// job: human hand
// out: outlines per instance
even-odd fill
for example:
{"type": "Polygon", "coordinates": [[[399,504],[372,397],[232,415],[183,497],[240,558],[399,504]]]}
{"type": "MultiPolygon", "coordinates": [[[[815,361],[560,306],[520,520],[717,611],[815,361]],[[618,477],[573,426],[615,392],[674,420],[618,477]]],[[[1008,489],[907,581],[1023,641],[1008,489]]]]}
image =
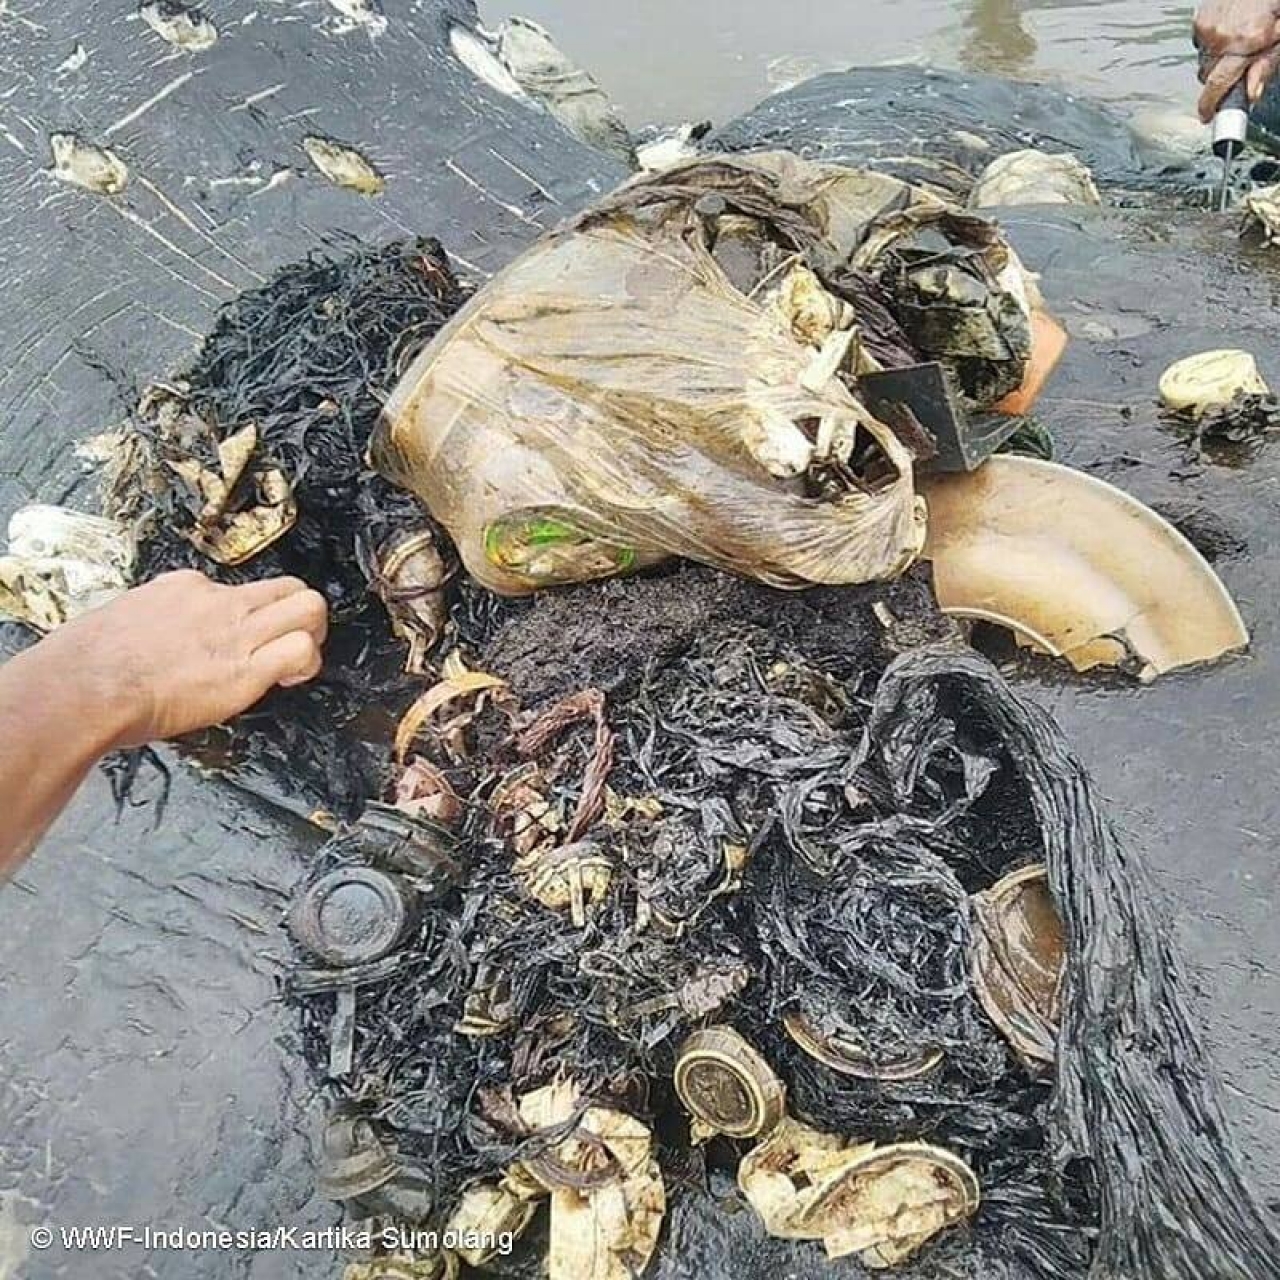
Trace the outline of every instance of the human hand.
{"type": "Polygon", "coordinates": [[[1195,43],[1202,53],[1201,77],[1205,87],[1199,101],[1199,115],[1205,123],[1211,121],[1222,101],[1240,80],[1244,79],[1250,104],[1256,103],[1280,66],[1280,0],[1204,0],[1194,20],[1195,43]]]}
{"type": "Polygon", "coordinates": [[[50,663],[59,663],[68,681],[82,682],[85,713],[99,722],[84,727],[117,749],[174,737],[229,720],[258,701],[274,687],[302,684],[319,673],[327,630],[327,606],[323,597],[297,578],[277,578],[239,586],[219,585],[196,571],[179,571],[161,576],[64,625],[36,647],[50,663]]]}

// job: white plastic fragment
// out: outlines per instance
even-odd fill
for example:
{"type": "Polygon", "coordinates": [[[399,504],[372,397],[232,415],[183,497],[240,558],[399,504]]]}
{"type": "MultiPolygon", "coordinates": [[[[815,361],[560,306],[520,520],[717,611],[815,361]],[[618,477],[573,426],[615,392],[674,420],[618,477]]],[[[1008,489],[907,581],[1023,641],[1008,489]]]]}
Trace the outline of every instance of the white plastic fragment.
{"type": "Polygon", "coordinates": [[[801,374],[799,380],[801,386],[815,395],[821,393],[841,369],[846,367],[851,349],[856,337],[854,329],[834,331],[827,337],[809,365],[801,374]]]}
{"type": "Polygon", "coordinates": [[[71,73],[79,70],[87,63],[89,55],[83,44],[77,42],[72,52],[55,69],[60,73],[71,73]]]}
{"type": "Polygon", "coordinates": [[[784,415],[759,408],[757,416],[747,419],[742,430],[743,443],[754,460],[772,476],[785,479],[801,476],[808,470],[813,460],[814,446],[791,419],[784,415]]]}
{"type": "Polygon", "coordinates": [[[700,152],[698,140],[707,130],[706,123],[692,123],[686,122],[637,147],[637,157],[640,168],[647,172],[655,172],[692,158],[700,152]]]}
{"type": "Polygon", "coordinates": [[[151,0],[140,8],[139,15],[149,28],[168,43],[189,53],[205,52],[217,42],[218,31],[215,25],[201,10],[168,0],[151,0]]]}
{"type": "Polygon", "coordinates": [[[60,180],[98,194],[119,195],[129,183],[129,168],[114,151],[83,140],[74,133],[55,133],[50,136],[50,145],[53,161],[53,174],[60,180]]]}
{"type": "Polygon", "coordinates": [[[379,36],[385,32],[388,20],[379,10],[373,0],[328,0],[331,7],[348,20],[354,26],[366,28],[372,36],[379,36]]]}
{"type": "Polygon", "coordinates": [[[1253,190],[1244,199],[1246,226],[1257,226],[1262,232],[1266,245],[1280,243],[1280,183],[1270,186],[1253,190]]]}
{"type": "Polygon", "coordinates": [[[971,209],[1040,204],[1101,205],[1102,199],[1089,168],[1074,156],[1067,154],[1051,154],[1031,149],[1004,154],[991,162],[978,179],[972,191],[969,202],[971,209]]]}
{"type": "Polygon", "coordinates": [[[8,522],[8,553],[0,558],[0,616],[26,624],[42,632],[50,632],[63,623],[102,604],[129,588],[135,557],[135,540],[127,528],[118,522],[54,506],[35,504],[17,510],[8,522]]]}
{"type": "Polygon", "coordinates": [[[508,1188],[495,1183],[477,1183],[464,1192],[446,1227],[445,1236],[458,1243],[455,1251],[468,1267],[483,1269],[501,1249],[501,1240],[518,1238],[528,1227],[537,1209],[537,1201],[521,1199],[508,1188]]]}
{"type": "Polygon", "coordinates": [[[644,1169],[628,1173],[625,1177],[586,1193],[572,1188],[557,1189],[551,1196],[551,1236],[547,1267],[549,1280],[634,1280],[645,1271],[656,1249],[666,1208],[665,1189],[657,1160],[650,1160],[644,1169]]]}
{"type": "MultiPolygon", "coordinates": [[[[638,1280],[654,1256],[666,1210],[666,1193],[650,1129],[633,1117],[606,1107],[588,1106],[566,1138],[547,1153],[551,1161],[532,1161],[518,1170],[518,1180],[549,1192],[551,1200],[551,1226],[547,1270],[548,1280],[638,1280]],[[614,1174],[604,1182],[586,1177],[608,1166],[614,1174]]],[[[519,1099],[520,1118],[533,1130],[565,1130],[581,1105],[575,1083],[560,1079],[519,1099]]],[[[511,1188],[513,1171],[508,1171],[507,1184],[511,1188]]]]}
{"type": "MultiPolygon", "coordinates": [[[[779,281],[769,294],[768,310],[777,317],[780,325],[798,341],[821,350],[836,331],[851,331],[857,316],[851,306],[828,291],[814,272],[802,263],[796,263],[779,281]]],[[[818,384],[825,385],[830,375],[818,384]]]]}
{"type": "Polygon", "coordinates": [[[1238,395],[1269,395],[1269,388],[1260,373],[1255,358],[1243,350],[1224,349],[1200,353],[1181,360],[1168,368],[1160,380],[1159,393],[1166,406],[1172,409],[1200,415],[1212,409],[1228,406],[1238,395]]]}
{"type": "Polygon", "coordinates": [[[385,179],[360,152],[334,140],[317,135],[309,135],[303,139],[302,146],[315,168],[332,183],[365,195],[379,195],[385,188],[385,179]]]}
{"type": "Polygon", "coordinates": [[[740,1189],[770,1235],[782,1239],[822,1241],[831,1259],[856,1254],[861,1265],[870,1270],[882,1270],[903,1264],[939,1234],[974,1215],[982,1197],[976,1176],[963,1160],[943,1148],[914,1143],[878,1147],[815,1130],[789,1118],[743,1158],[737,1175],[740,1189]]]}

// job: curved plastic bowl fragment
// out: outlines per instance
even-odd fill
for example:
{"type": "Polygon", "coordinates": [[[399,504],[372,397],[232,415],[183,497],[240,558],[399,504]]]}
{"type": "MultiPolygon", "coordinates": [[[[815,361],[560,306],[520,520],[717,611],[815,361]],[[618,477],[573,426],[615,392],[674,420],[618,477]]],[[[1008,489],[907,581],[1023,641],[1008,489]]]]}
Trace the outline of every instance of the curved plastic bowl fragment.
{"type": "Polygon", "coordinates": [[[1249,634],[1234,601],[1210,566],[1187,540],[1155,512],[1115,487],[1066,466],[1013,456],[995,458],[974,473],[920,478],[930,508],[925,558],[933,562],[939,602],[948,614],[995,623],[1012,630],[1021,642],[1068,661],[1080,672],[1100,666],[1134,666],[1144,683],[1175,669],[1210,661],[1248,646],[1249,634]]]}

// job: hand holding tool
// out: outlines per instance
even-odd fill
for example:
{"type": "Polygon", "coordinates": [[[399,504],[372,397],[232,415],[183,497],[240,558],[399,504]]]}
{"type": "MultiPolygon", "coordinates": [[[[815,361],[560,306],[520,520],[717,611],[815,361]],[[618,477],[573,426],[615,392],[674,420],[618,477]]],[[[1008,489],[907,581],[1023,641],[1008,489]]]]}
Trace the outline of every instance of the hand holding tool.
{"type": "Polygon", "coordinates": [[[1249,103],[1245,81],[1243,77],[1222,101],[1214,118],[1212,129],[1212,141],[1214,153],[1223,160],[1223,179],[1219,199],[1219,209],[1224,212],[1229,205],[1231,180],[1235,157],[1244,149],[1249,125],[1249,103]]]}

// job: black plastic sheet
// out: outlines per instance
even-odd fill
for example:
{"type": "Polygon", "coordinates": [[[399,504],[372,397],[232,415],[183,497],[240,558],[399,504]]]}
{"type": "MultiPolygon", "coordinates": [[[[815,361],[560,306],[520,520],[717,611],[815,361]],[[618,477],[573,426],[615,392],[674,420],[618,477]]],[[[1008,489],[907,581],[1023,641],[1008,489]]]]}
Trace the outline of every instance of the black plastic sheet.
{"type": "Polygon", "coordinates": [[[1048,715],[1022,700],[982,661],[966,656],[924,652],[904,658],[885,676],[872,717],[871,736],[896,782],[900,801],[911,802],[916,762],[930,757],[940,729],[993,734],[1033,804],[1053,889],[1068,934],[1068,970],[1051,1131],[1060,1170],[1088,1160],[1102,1205],[1101,1235],[1089,1274],[1095,1280],[1266,1276],[1273,1272],[1278,1239],[1276,1223],[1247,1178],[1242,1160],[1226,1133],[1221,1093],[1185,1003],[1181,967],[1167,939],[1146,865],[1118,841],[1096,800],[1083,768],[1048,715]],[[944,698],[956,709],[939,715],[944,698]]]}

